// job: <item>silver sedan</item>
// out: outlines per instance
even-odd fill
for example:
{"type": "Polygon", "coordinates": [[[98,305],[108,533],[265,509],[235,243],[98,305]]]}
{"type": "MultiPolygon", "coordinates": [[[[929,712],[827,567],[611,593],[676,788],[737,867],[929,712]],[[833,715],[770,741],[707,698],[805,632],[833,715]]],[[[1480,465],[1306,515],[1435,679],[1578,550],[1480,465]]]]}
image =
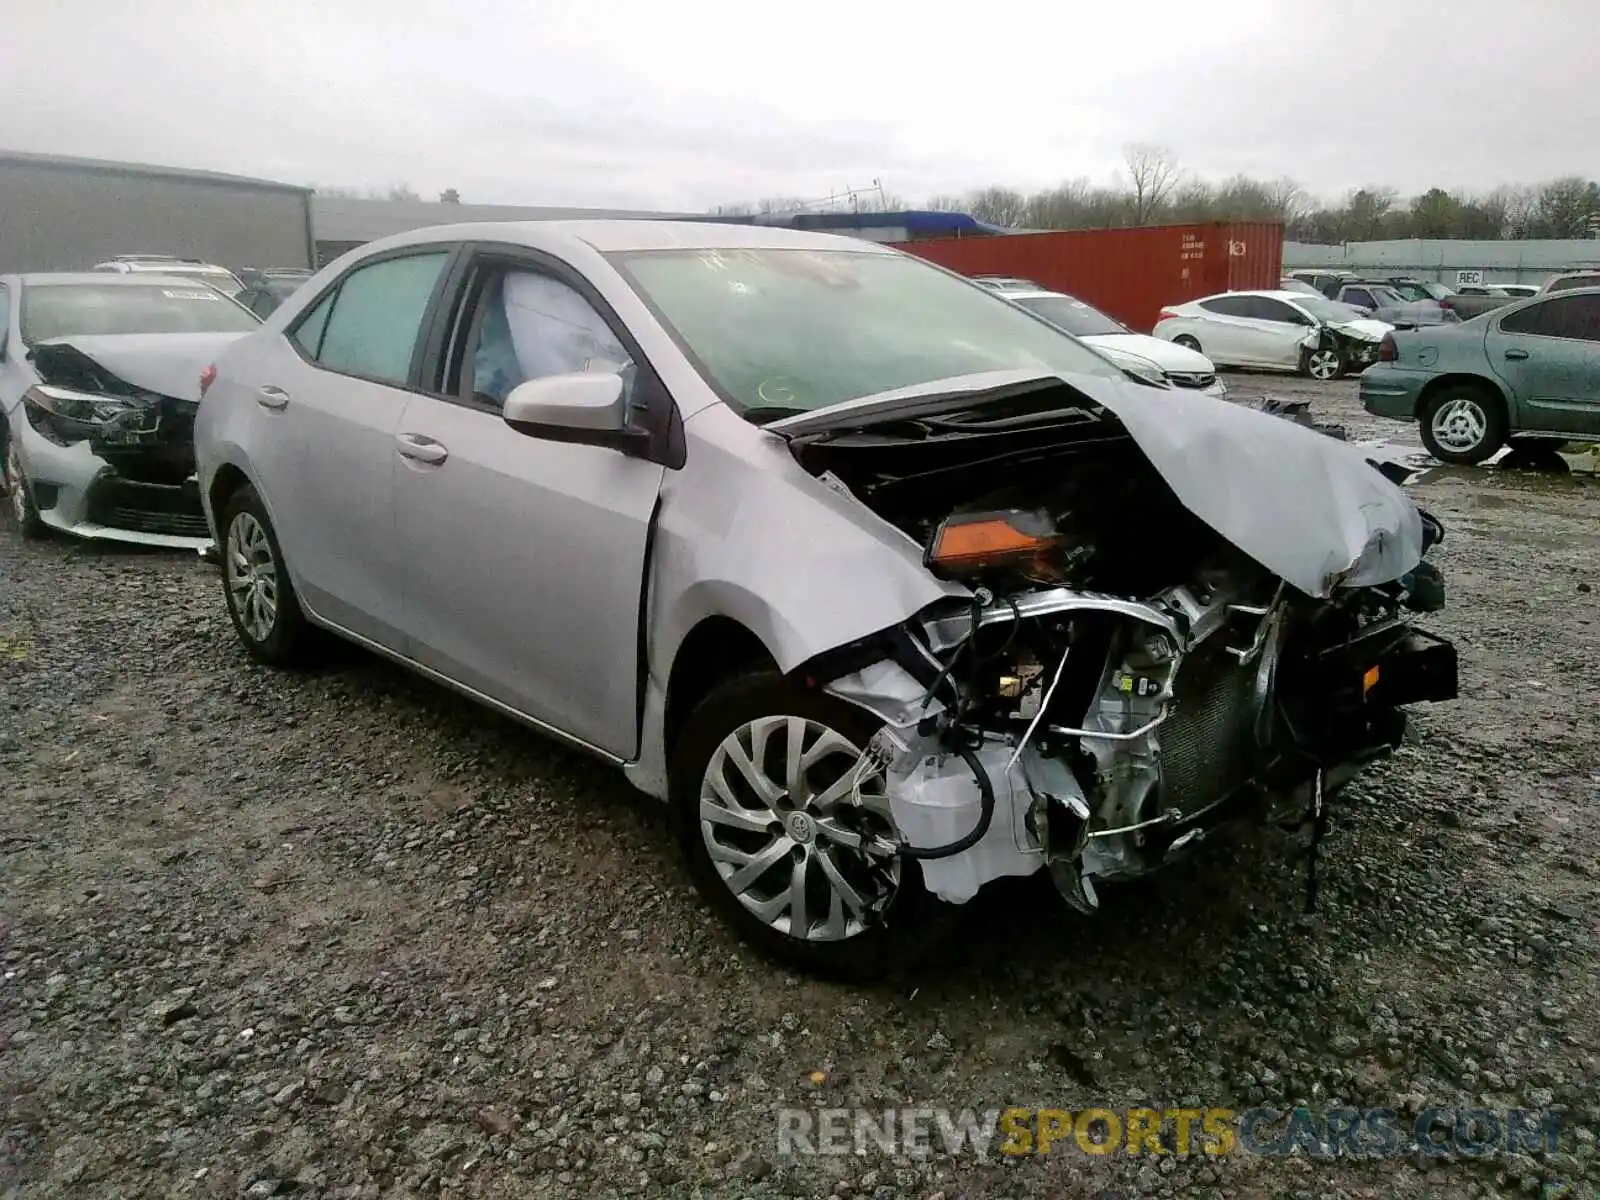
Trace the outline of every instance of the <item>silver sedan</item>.
{"type": "Polygon", "coordinates": [[[1352,448],[1274,417],[1133,380],[1064,331],[947,271],[872,243],[817,234],[690,222],[543,223],[436,227],[366,245],[327,267],[209,370],[196,428],[202,495],[222,552],[225,600],[244,648],[266,664],[299,659],[329,630],[618,766],[640,789],[671,803],[696,880],[715,909],[755,946],[806,968],[859,977],[898,963],[943,924],[933,919],[997,878],[1047,871],[1070,906],[1093,912],[1098,885],[1171,863],[1229,819],[1326,820],[1326,802],[1362,763],[1399,742],[1403,704],[1455,695],[1454,650],[1413,630],[1405,612],[1434,607],[1437,577],[1422,557],[1439,528],[1352,448]]]}

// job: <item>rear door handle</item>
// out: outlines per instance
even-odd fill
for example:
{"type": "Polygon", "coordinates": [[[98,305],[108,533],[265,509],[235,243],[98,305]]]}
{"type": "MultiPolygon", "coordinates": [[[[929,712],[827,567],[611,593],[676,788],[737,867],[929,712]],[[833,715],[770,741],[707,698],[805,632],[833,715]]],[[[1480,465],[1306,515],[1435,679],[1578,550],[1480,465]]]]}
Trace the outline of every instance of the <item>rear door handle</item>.
{"type": "Polygon", "coordinates": [[[1509,349],[1504,352],[1504,357],[1509,360],[1525,360],[1529,358],[1529,354],[1526,350],[1518,349],[1509,349]]]}
{"type": "Polygon", "coordinates": [[[397,436],[397,450],[402,457],[422,463],[435,465],[443,463],[448,458],[448,451],[443,445],[423,435],[403,433],[397,436]]]}
{"type": "Polygon", "coordinates": [[[280,411],[287,407],[289,400],[288,394],[281,389],[270,386],[264,386],[257,391],[257,402],[261,407],[275,411],[280,411]]]}

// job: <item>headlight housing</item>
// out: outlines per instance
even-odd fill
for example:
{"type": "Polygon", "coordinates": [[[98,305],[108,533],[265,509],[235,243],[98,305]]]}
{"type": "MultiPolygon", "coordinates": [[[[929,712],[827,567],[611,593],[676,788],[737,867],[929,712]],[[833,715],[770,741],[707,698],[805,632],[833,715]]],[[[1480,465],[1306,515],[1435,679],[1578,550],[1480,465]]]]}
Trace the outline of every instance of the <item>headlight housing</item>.
{"type": "Polygon", "coordinates": [[[40,384],[28,389],[23,399],[29,422],[41,434],[58,444],[65,445],[84,440],[104,429],[108,423],[127,414],[148,407],[130,398],[83,392],[53,385],[40,384]]]}
{"type": "Polygon", "coordinates": [[[1140,381],[1165,388],[1171,386],[1165,374],[1153,361],[1137,356],[1101,348],[1101,353],[1126,374],[1140,381]]]}

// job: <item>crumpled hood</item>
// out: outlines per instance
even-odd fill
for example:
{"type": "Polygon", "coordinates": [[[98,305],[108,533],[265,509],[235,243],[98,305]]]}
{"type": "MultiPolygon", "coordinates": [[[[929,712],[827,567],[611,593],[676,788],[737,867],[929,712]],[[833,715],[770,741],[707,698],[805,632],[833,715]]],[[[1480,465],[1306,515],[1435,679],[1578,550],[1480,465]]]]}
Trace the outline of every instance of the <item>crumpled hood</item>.
{"type": "Polygon", "coordinates": [[[1379,341],[1386,334],[1392,331],[1394,327],[1385,321],[1369,318],[1358,319],[1329,326],[1339,332],[1366,340],[1379,341]]]}
{"type": "Polygon", "coordinates": [[[1185,507],[1231,543],[1297,589],[1325,599],[1339,586],[1369,586],[1396,580],[1417,565],[1423,550],[1423,526],[1415,505],[1402,490],[1372,467],[1358,449],[1298,424],[1219,399],[1197,394],[1176,407],[1164,391],[1091,374],[1045,375],[1029,370],[1008,370],[964,376],[885,393],[773,422],[763,428],[786,437],[857,426],[870,421],[948,410],[964,396],[977,404],[984,394],[1059,379],[1117,417],[1185,507]]]}
{"type": "Polygon", "coordinates": [[[246,332],[194,333],[135,334],[62,337],[37,343],[32,348],[33,366],[45,381],[50,382],[52,367],[67,365],[75,351],[136,388],[188,401],[199,401],[199,376],[225,346],[243,336],[246,332]]]}

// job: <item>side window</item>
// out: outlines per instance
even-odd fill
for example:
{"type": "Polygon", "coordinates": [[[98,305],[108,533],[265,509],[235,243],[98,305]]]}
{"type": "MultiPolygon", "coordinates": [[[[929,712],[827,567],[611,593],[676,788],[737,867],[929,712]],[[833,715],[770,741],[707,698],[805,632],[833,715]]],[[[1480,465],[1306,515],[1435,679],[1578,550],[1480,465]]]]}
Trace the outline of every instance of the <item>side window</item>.
{"type": "Polygon", "coordinates": [[[328,293],[320,302],[301,318],[290,335],[307,357],[315,359],[320,351],[323,334],[338,291],[337,287],[328,293]]]}
{"type": "Polygon", "coordinates": [[[1347,289],[1341,298],[1344,303],[1370,308],[1375,308],[1377,305],[1370,292],[1359,288],[1347,289]]]}
{"type": "Polygon", "coordinates": [[[1600,296],[1572,296],[1553,299],[1529,306],[1502,319],[1500,327],[1503,332],[1600,342],[1600,296]]]}
{"type": "Polygon", "coordinates": [[[603,316],[573,287],[551,276],[528,269],[511,268],[489,277],[479,292],[462,370],[462,394],[499,408],[514,387],[523,382],[552,375],[596,370],[624,372],[632,360],[603,316]]]}
{"type": "Polygon", "coordinates": [[[1299,324],[1303,323],[1297,311],[1283,302],[1267,297],[1252,297],[1248,314],[1251,318],[1282,324],[1299,324]]]}
{"type": "Polygon", "coordinates": [[[1249,315],[1246,298],[1234,296],[1221,296],[1213,299],[1201,302],[1200,307],[1208,311],[1222,316],[1241,317],[1249,315]]]}
{"type": "Polygon", "coordinates": [[[9,353],[10,343],[11,315],[9,288],[0,284],[0,359],[9,353]]]}
{"type": "Polygon", "coordinates": [[[316,360],[326,369],[388,383],[403,384],[407,380],[423,317],[450,252],[439,251],[380,261],[354,270],[340,285],[330,312],[325,318],[316,360]]]}

